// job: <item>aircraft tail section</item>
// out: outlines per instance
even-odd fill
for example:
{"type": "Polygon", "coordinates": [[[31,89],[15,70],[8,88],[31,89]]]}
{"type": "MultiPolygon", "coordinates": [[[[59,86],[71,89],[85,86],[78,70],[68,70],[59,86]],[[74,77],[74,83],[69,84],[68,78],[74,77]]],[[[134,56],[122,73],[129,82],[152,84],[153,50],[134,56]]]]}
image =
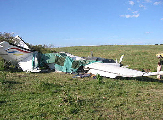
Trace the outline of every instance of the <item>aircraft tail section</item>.
{"type": "Polygon", "coordinates": [[[6,60],[7,61],[12,61],[10,62],[16,63],[24,59],[29,56],[31,56],[29,55],[34,53],[31,51],[31,50],[23,48],[24,47],[15,46],[17,45],[12,45],[5,41],[4,41],[0,43],[0,56],[6,60]]]}
{"type": "Polygon", "coordinates": [[[29,50],[31,49],[26,49],[29,47],[24,48],[23,46],[18,46],[14,44],[11,44],[5,41],[4,41],[0,43],[0,56],[7,61],[13,63],[11,64],[17,65],[17,64],[21,67],[23,71],[31,71],[37,68],[38,64],[38,61],[36,56],[37,52],[35,51],[36,52],[29,50]]]}

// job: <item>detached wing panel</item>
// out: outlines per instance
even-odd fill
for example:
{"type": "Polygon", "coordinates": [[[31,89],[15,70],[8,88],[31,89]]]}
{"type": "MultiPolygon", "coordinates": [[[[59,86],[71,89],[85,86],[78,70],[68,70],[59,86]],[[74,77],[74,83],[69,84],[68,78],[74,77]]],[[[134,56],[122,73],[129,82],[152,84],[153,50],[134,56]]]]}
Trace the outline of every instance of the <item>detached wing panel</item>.
{"type": "Polygon", "coordinates": [[[87,72],[94,74],[100,74],[102,76],[111,77],[109,78],[114,78],[118,76],[127,77],[134,77],[143,76],[144,74],[144,72],[139,71],[130,69],[117,66],[109,64],[110,63],[91,63],[93,64],[86,65],[85,68],[89,68],[90,70],[87,72]]]}

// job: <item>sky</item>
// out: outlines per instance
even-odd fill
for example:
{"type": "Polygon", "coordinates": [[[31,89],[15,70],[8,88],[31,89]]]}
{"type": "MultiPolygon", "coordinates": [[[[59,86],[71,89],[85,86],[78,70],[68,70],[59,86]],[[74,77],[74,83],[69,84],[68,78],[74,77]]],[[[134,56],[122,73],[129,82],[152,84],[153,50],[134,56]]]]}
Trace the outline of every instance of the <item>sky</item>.
{"type": "Polygon", "coordinates": [[[101,45],[144,45],[163,44],[163,0],[0,0],[0,32],[13,33],[22,37],[25,42],[35,45],[41,44],[52,45],[56,47],[78,46],[101,45]]]}

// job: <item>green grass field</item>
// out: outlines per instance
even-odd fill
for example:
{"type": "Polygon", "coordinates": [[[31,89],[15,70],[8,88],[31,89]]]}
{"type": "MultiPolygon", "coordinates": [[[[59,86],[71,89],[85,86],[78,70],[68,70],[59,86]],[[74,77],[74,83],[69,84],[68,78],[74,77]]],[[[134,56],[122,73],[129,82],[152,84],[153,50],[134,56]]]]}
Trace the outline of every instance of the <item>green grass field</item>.
{"type": "MultiPolygon", "coordinates": [[[[93,119],[97,120],[114,119],[163,119],[163,80],[157,80],[155,76],[151,77],[129,78],[116,78],[118,79],[103,78],[101,83],[99,79],[87,78],[71,78],[75,75],[73,75],[62,73],[57,73],[53,72],[47,73],[32,73],[18,72],[4,71],[1,68],[0,73],[0,119],[49,119],[70,120],[72,119],[77,120],[82,119],[86,120],[93,119]]],[[[122,46],[116,45],[118,46],[107,46],[77,47],[57,48],[56,51],[63,51],[71,53],[75,55],[85,57],[90,56],[92,50],[95,56],[107,58],[119,59],[122,54],[126,55],[125,56],[123,62],[124,65],[130,65],[130,68],[140,70],[145,70],[156,71],[157,64],[158,60],[155,55],[158,53],[163,52],[163,46],[122,46]]]]}

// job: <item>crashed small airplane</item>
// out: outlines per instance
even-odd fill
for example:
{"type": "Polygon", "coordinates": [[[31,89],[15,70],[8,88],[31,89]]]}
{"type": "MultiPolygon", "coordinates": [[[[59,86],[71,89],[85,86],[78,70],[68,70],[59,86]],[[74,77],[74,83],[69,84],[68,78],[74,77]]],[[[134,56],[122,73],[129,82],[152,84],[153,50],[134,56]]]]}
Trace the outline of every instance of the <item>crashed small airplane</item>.
{"type": "Polygon", "coordinates": [[[115,78],[119,76],[124,77],[137,77],[144,76],[159,75],[163,75],[163,71],[155,72],[148,72],[148,73],[135,70],[124,67],[121,63],[124,56],[123,54],[121,57],[119,63],[118,62],[113,60],[114,59],[108,59],[97,57],[81,57],[75,56],[71,54],[63,52],[57,53],[50,53],[42,54],[37,51],[32,51],[22,39],[18,36],[17,36],[13,39],[16,39],[17,43],[13,44],[4,41],[0,43],[0,56],[7,61],[11,62],[11,63],[20,67],[23,71],[32,72],[39,72],[43,71],[40,68],[45,66],[52,70],[69,73],[79,72],[83,71],[82,72],[94,74],[98,74],[101,76],[103,76],[111,78],[115,78]]]}

